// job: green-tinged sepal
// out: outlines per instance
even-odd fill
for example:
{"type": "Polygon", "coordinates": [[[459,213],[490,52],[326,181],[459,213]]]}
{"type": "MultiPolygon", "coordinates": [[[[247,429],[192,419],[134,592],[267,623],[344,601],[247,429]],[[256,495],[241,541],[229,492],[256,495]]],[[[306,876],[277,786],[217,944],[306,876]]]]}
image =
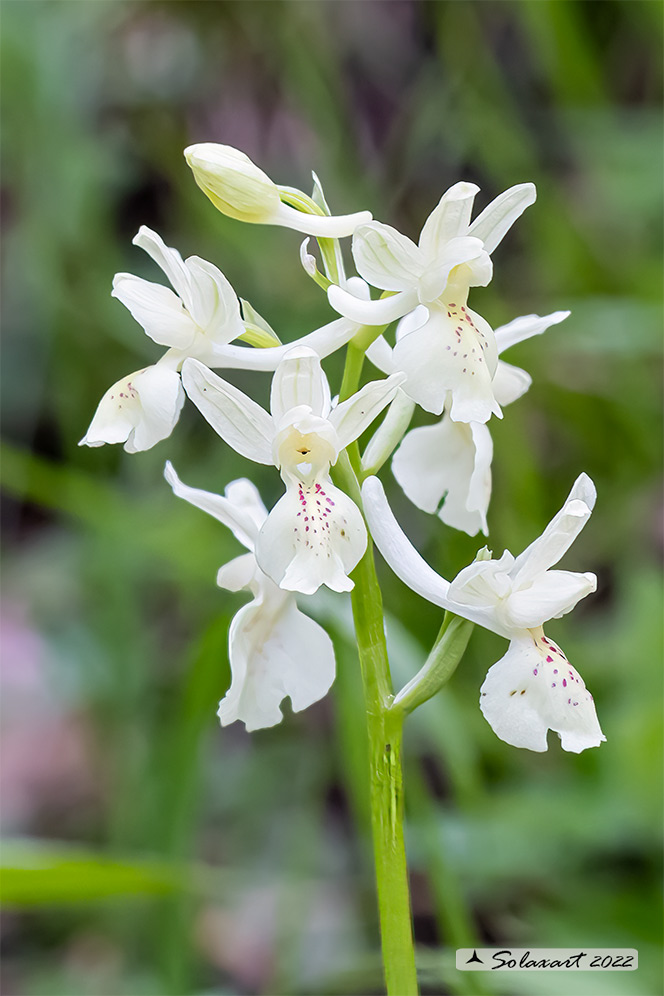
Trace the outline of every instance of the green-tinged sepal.
{"type": "Polygon", "coordinates": [[[242,309],[243,323],[246,331],[237,338],[255,347],[262,348],[268,348],[282,345],[280,339],[269,324],[253,307],[248,301],[240,298],[242,309]]]}
{"type": "Polygon", "coordinates": [[[432,649],[424,665],[413,679],[405,685],[395,698],[391,708],[405,713],[409,713],[435,695],[451,677],[456,669],[466,649],[474,624],[450,612],[446,612],[440,631],[432,649]]]}

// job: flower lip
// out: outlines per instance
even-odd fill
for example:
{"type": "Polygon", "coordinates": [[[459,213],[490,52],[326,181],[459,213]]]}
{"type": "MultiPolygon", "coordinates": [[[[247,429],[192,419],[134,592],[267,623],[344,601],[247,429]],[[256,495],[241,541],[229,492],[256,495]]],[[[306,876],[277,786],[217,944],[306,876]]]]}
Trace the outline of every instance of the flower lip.
{"type": "Polygon", "coordinates": [[[592,696],[587,690],[582,678],[558,646],[539,629],[513,637],[505,656],[490,668],[480,691],[480,708],[485,718],[499,738],[513,746],[540,752],[547,751],[547,730],[551,729],[558,733],[564,750],[576,753],[599,745],[606,740],[598,721],[592,696]]]}

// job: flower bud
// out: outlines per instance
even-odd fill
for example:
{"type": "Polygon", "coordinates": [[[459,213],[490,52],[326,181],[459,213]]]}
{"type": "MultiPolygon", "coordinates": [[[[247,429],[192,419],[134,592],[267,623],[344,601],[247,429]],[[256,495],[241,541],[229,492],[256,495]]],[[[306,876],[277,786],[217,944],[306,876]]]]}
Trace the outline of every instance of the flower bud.
{"type": "Polygon", "coordinates": [[[218,210],[234,219],[251,223],[279,225],[317,237],[339,238],[351,235],[357,226],[371,221],[371,212],[363,211],[348,215],[330,216],[311,198],[296,188],[278,186],[242,152],[232,147],[214,143],[200,143],[186,148],[184,155],[193,172],[196,182],[218,210]]]}
{"type": "Polygon", "coordinates": [[[200,143],[186,148],[184,155],[193,172],[195,181],[216,207],[224,214],[238,220],[253,223],[270,223],[281,205],[278,189],[271,179],[242,152],[230,146],[213,143],[200,143]]]}

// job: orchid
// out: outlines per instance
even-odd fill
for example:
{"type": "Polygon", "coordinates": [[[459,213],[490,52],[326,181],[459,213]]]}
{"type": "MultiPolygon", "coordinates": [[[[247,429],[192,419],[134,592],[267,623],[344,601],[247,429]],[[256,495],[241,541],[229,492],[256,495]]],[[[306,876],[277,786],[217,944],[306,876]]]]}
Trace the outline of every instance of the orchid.
{"type": "Polygon", "coordinates": [[[549,569],[563,556],[588,519],[595,504],[596,490],[588,475],[579,476],[563,506],[539,538],[515,559],[507,550],[498,561],[482,555],[450,583],[431,569],[410,544],[391,513],[378,478],[369,478],[362,487],[365,513],[375,542],[393,571],[408,585],[431,602],[510,639],[507,654],[490,669],[481,690],[480,704],[483,714],[498,736],[509,744],[537,751],[547,750],[547,729],[558,731],[563,749],[577,753],[605,740],[598,723],[593,700],[578,672],[572,666],[558,646],[543,635],[543,623],[571,611],[578,601],[596,589],[596,575],[549,569]]]}
{"type": "Polygon", "coordinates": [[[184,402],[184,396],[177,371],[184,357],[191,355],[207,356],[212,345],[227,343],[245,332],[239,302],[228,280],[214,265],[194,256],[184,260],[176,250],[167,246],[156,232],[142,225],[132,242],[147,252],[168,277],[174,290],[127,273],[115,274],[112,295],[122,302],[150,338],[169,349],[158,363],[130,375],[111,387],[103,397],[81,445],[98,446],[108,443],[124,442],[128,453],[148,449],[171,434],[184,402]]]}
{"type": "Polygon", "coordinates": [[[329,301],[340,314],[366,324],[383,325],[418,311],[418,317],[395,347],[395,364],[407,374],[407,393],[427,411],[441,415],[449,391],[452,396],[450,415],[453,420],[486,422],[491,414],[502,415],[491,386],[498,359],[493,331],[485,320],[466,306],[470,287],[488,285],[493,274],[490,255],[525,208],[535,200],[535,187],[529,183],[514,186],[499,196],[471,223],[470,218],[477,185],[463,182],[456,184],[445,193],[423,227],[418,245],[391,227],[375,221],[357,228],[353,238],[353,254],[359,274],[370,284],[392,294],[378,301],[361,301],[339,286],[328,288],[329,301]]]}
{"type": "MultiPolygon", "coordinates": [[[[131,453],[148,449],[171,434],[185,401],[178,373],[186,357],[195,357],[212,366],[273,371],[293,345],[272,345],[259,349],[228,345],[234,338],[246,338],[248,324],[241,316],[240,303],[227,278],[212,264],[196,256],[183,260],[177,250],[167,246],[156,232],[142,225],[132,242],[147,252],[168,277],[174,290],[127,273],[119,273],[114,276],[112,295],[123,303],[151,339],[169,349],[157,363],[129,375],[112,386],[103,396],[91,423],[79,445],[100,446],[106,443],[125,443],[125,450],[131,453]]],[[[344,345],[357,331],[357,325],[345,319],[338,319],[302,338],[299,342],[325,356],[344,345]]],[[[265,333],[261,345],[271,340],[265,333]]],[[[272,341],[279,342],[272,332],[272,341]]],[[[245,312],[250,306],[243,302],[245,312]]]]}
{"type": "MultiPolygon", "coordinates": [[[[405,436],[393,459],[392,470],[407,497],[419,508],[430,513],[437,513],[443,522],[472,536],[480,531],[488,535],[487,514],[492,485],[491,470],[493,447],[491,435],[486,425],[478,422],[454,422],[446,411],[439,423],[414,429],[405,436]]],[[[532,315],[520,317],[495,331],[498,354],[518,342],[544,331],[568,317],[569,312],[559,311],[543,317],[532,315]]],[[[531,383],[531,377],[521,369],[499,359],[493,381],[493,390],[496,400],[504,406],[518,399],[527,391],[531,383]]],[[[368,354],[384,372],[394,372],[396,368],[393,352],[382,338],[369,347],[368,354]]],[[[408,394],[408,383],[401,389],[408,394]]]]}
{"type": "Polygon", "coordinates": [[[333,216],[323,213],[312,199],[295,188],[276,185],[246,154],[230,146],[213,143],[198,143],[185,149],[184,155],[198,185],[218,210],[232,218],[249,223],[277,225],[318,237],[337,238],[351,235],[357,226],[372,220],[370,212],[364,211],[349,215],[333,216]]]}
{"type": "Polygon", "coordinates": [[[471,535],[486,531],[492,483],[493,444],[487,421],[530,389],[530,374],[499,359],[507,348],[564,320],[569,312],[522,316],[496,330],[468,306],[469,288],[488,285],[494,275],[491,254],[535,196],[534,185],[522,182],[499,195],[471,222],[477,185],[461,181],[444,193],[415,243],[365,211],[334,217],[315,173],[312,195],[275,183],[241,151],[225,145],[201,142],[184,150],[196,182],[219,212],[243,222],[287,227],[308,235],[300,247],[300,264],[340,317],[285,345],[261,315],[237,295],[220,269],[196,256],[185,259],[144,226],[134,240],[165,273],[173,289],[124,273],[116,274],[112,290],[152,340],[166,349],[161,358],[118,382],[106,392],[81,443],[91,446],[121,442],[130,453],[149,448],[172,433],[187,395],[218,435],[242,458],[278,469],[285,489],[269,512],[249,479],[233,480],[220,495],[184,485],[169,462],[164,474],[174,493],[222,522],[248,551],[218,569],[219,587],[252,595],[231,621],[228,640],[231,684],[217,711],[222,727],[239,719],[250,731],[279,724],[286,696],[296,712],[324,697],[334,680],[335,658],[329,634],[299,609],[295,594],[312,595],[322,586],[350,595],[364,695],[371,816],[386,986],[388,996],[417,996],[417,986],[403,829],[402,731],[404,719],[448,683],[462,659],[475,623],[510,641],[506,653],[489,669],[480,691],[480,709],[499,739],[518,747],[545,752],[549,729],[558,733],[564,750],[577,753],[604,741],[592,698],[579,674],[543,628],[597,588],[595,575],[554,569],[588,519],[595,503],[595,485],[583,473],[541,536],[516,557],[507,550],[497,559],[486,548],[449,583],[422,559],[395,520],[376,474],[391,456],[393,475],[413,504],[471,535]],[[446,610],[439,633],[420,670],[398,691],[390,674],[383,610],[371,539],[398,576],[424,599],[446,610]],[[269,411],[210,368],[272,373],[269,411]],[[347,354],[338,398],[334,399],[320,360],[345,345],[347,354]],[[416,404],[439,418],[435,424],[408,430],[416,404]],[[347,276],[340,239],[350,235],[358,275],[347,276]],[[365,356],[386,376],[360,388],[365,356]],[[384,413],[362,453],[358,439],[384,413]],[[382,334],[398,320],[393,349],[382,334]],[[372,301],[372,286],[383,294],[372,301]]]}
{"type": "Polygon", "coordinates": [[[255,550],[260,530],[267,517],[267,511],[255,486],[246,479],[233,481],[226,487],[224,496],[189,487],[181,482],[171,464],[167,462],[164,474],[175,494],[207,512],[228,527],[249,552],[219,568],[216,584],[229,591],[249,590],[254,598],[234,616],[229,633],[229,658],[232,677],[231,686],[219,706],[218,714],[222,727],[240,719],[249,731],[273,726],[283,719],[279,704],[289,695],[294,712],[303,710],[326,695],[335,677],[335,660],[332,642],[322,627],[299,610],[294,595],[279,588],[257,565],[255,550]]]}
{"type": "Polygon", "coordinates": [[[190,358],[183,366],[183,381],[187,394],[219,435],[237,451],[255,462],[277,466],[286,485],[286,492],[269,515],[260,532],[255,554],[262,570],[282,588],[307,594],[315,592],[322,583],[336,591],[350,591],[354,583],[347,577],[366,550],[367,536],[362,516],[355,503],[330,481],[329,468],[335,464],[341,451],[364,431],[393,397],[404,376],[398,373],[382,381],[372,382],[332,410],[329,385],[314,351],[303,347],[292,348],[277,368],[272,382],[270,414],[235,387],[217,376],[199,362],[190,358]]]}

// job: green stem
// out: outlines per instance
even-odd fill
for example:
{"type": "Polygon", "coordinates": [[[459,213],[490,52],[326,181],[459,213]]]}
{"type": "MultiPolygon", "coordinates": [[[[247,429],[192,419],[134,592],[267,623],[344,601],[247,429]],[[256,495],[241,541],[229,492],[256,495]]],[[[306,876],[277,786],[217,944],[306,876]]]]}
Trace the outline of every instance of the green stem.
{"type": "Polygon", "coordinates": [[[345,364],[342,381],[339,393],[339,401],[342,402],[348,399],[357,391],[364,361],[365,350],[357,347],[352,341],[348,344],[345,364]]]}
{"type": "MultiPolygon", "coordinates": [[[[370,541],[367,550],[352,574],[354,585],[351,598],[364,690],[369,748],[370,804],[384,971],[388,996],[418,996],[408,879],[403,830],[403,777],[401,753],[403,713],[390,710],[393,697],[383,620],[382,597],[375,570],[372,545],[370,541]]],[[[337,464],[336,475],[354,501],[361,502],[359,487],[347,454],[343,453],[337,464]]]]}

